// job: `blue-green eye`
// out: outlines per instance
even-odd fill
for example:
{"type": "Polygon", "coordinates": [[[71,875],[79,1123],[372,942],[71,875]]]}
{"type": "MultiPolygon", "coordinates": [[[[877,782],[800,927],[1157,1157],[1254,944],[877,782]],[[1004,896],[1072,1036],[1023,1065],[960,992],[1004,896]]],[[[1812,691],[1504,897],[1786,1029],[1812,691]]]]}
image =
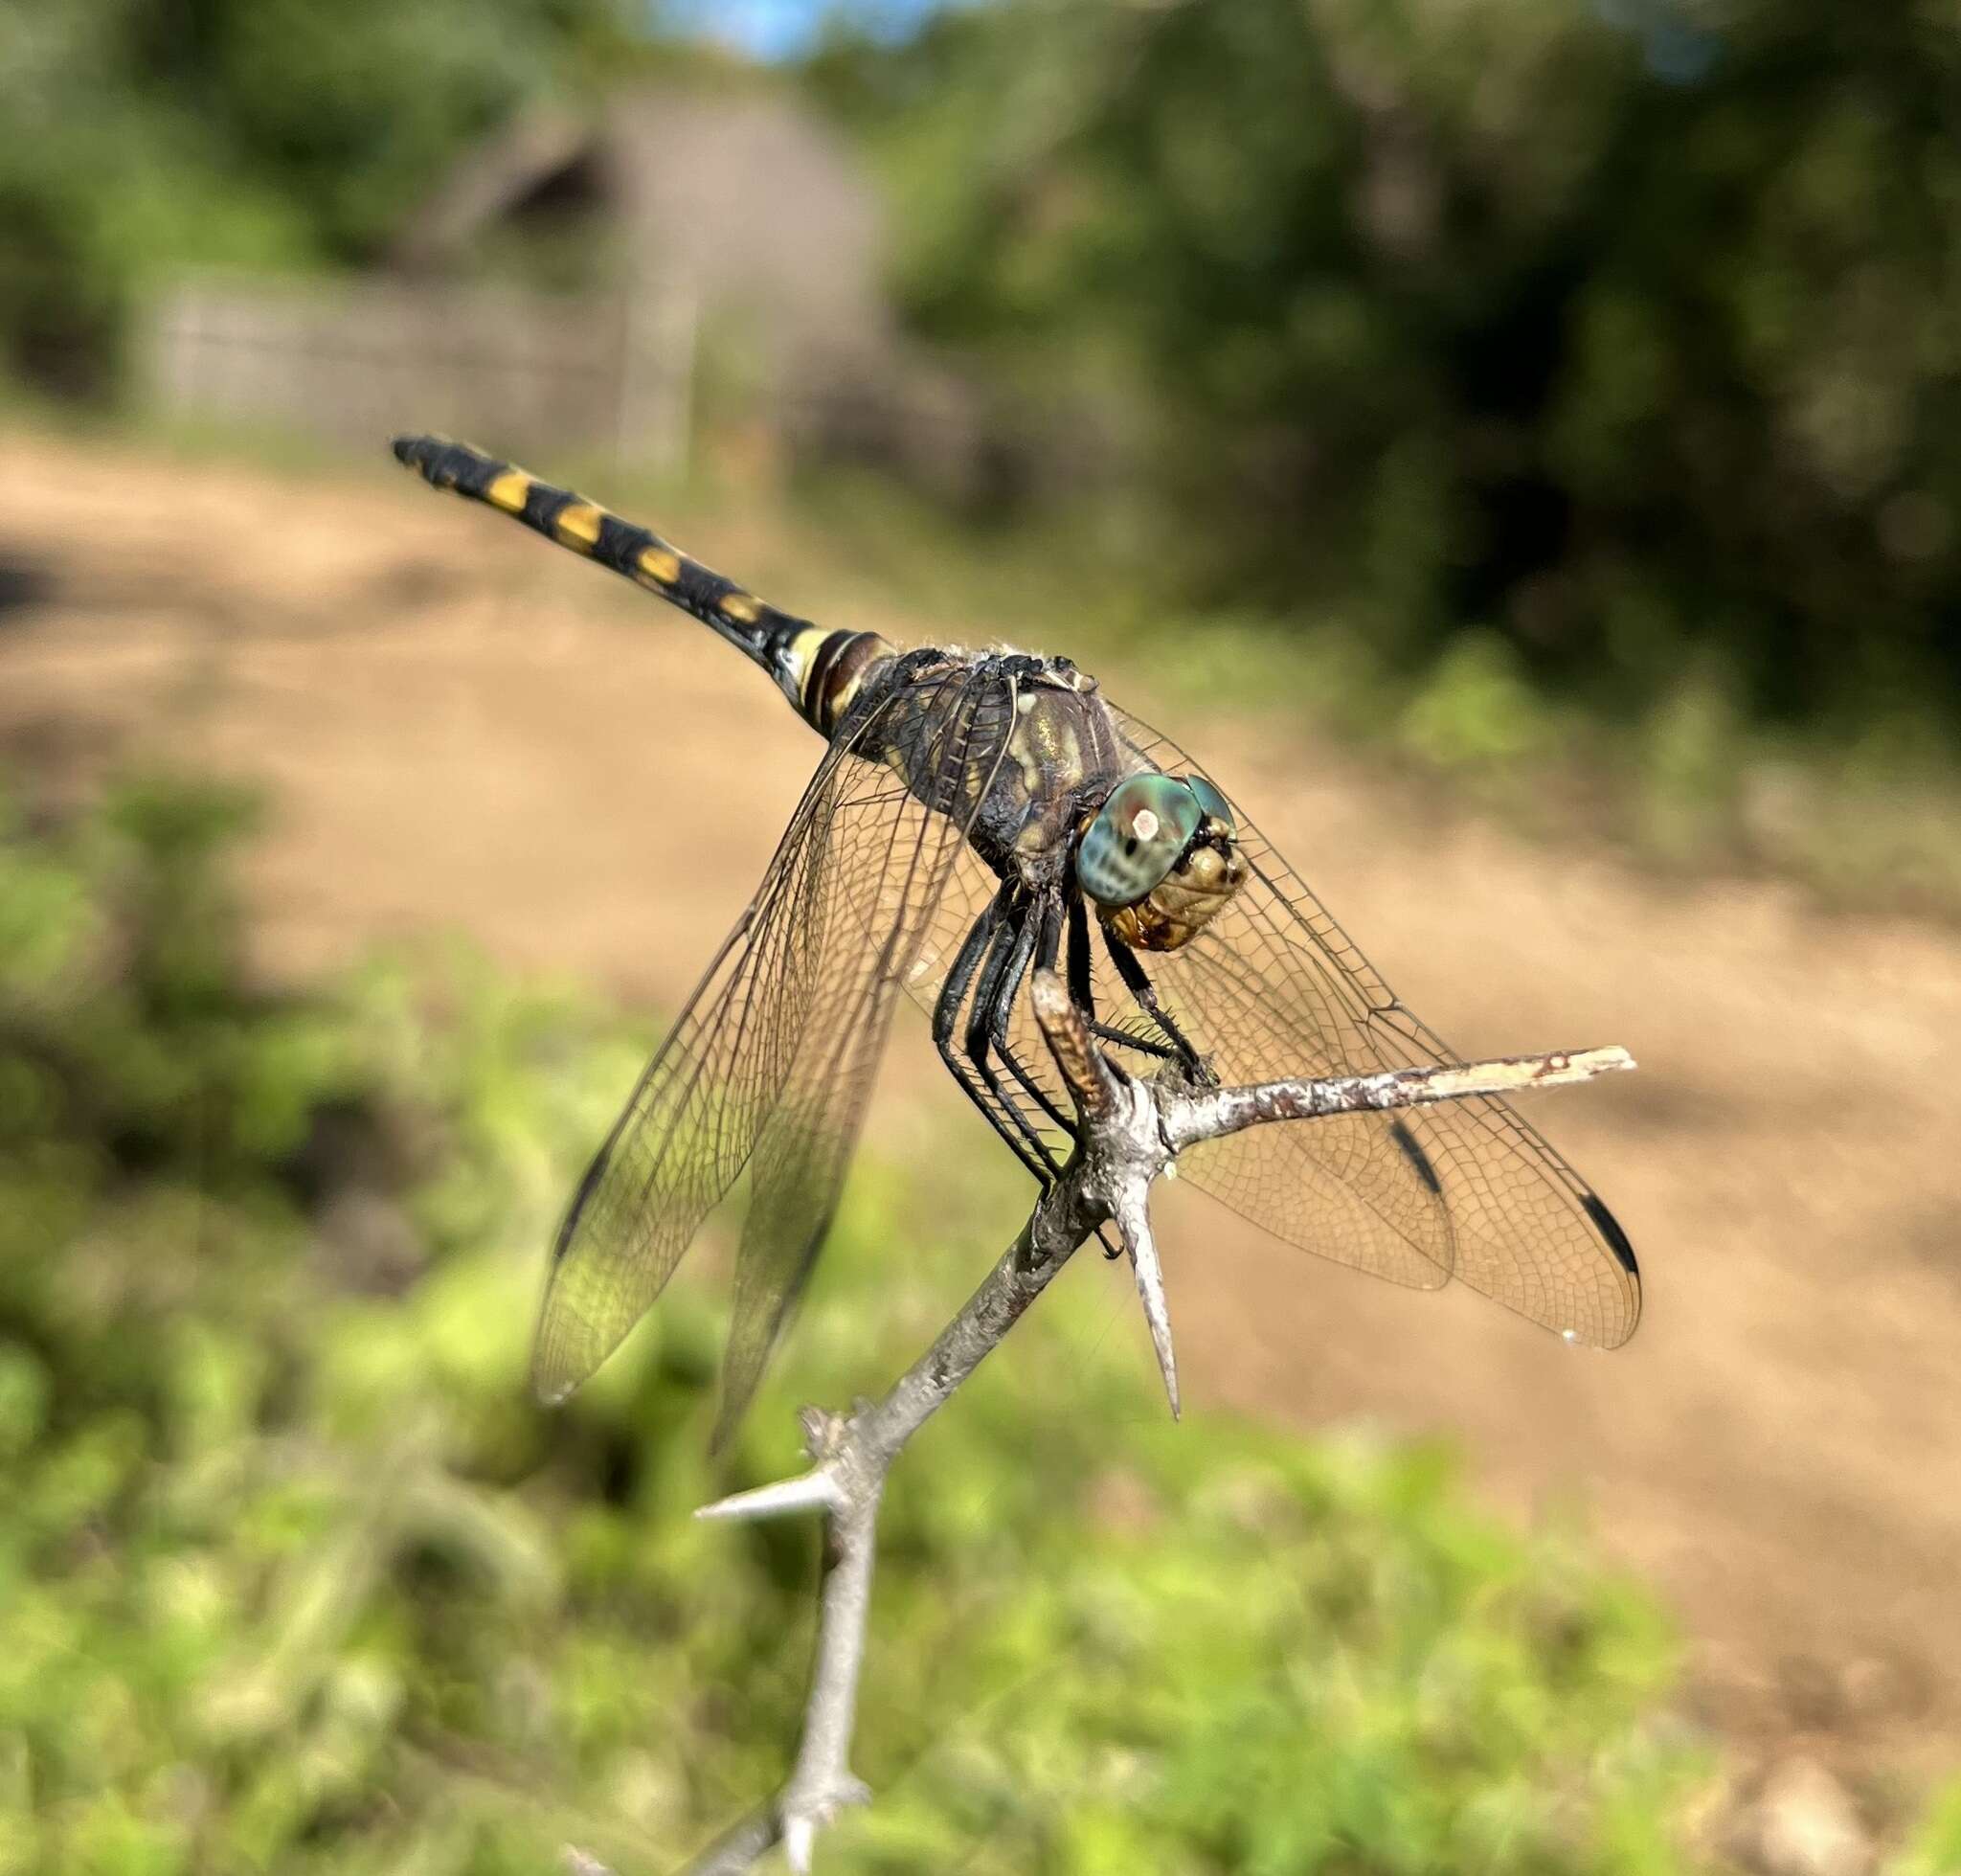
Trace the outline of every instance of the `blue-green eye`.
{"type": "Polygon", "coordinates": [[[1205,778],[1197,775],[1183,779],[1205,816],[1221,822],[1227,829],[1232,830],[1235,825],[1230,807],[1221,793],[1205,778]]]}
{"type": "Polygon", "coordinates": [[[1100,905],[1118,909],[1143,899],[1165,878],[1199,827],[1205,812],[1192,787],[1161,773],[1130,777],[1113,791],[1082,838],[1076,855],[1076,873],[1085,893],[1100,905]]]}

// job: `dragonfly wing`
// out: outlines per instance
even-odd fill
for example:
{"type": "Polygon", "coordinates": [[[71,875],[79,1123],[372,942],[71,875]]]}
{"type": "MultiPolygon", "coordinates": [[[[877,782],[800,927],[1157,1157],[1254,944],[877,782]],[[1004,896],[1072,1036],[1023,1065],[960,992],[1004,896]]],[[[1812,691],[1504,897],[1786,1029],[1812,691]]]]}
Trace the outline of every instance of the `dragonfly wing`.
{"type": "MultiPolygon", "coordinates": [[[[543,1399],[561,1400],[595,1370],[658,1298],[706,1216],[772,1135],[772,1117],[792,1108],[817,1125],[800,1158],[779,1142],[758,1157],[750,1237],[766,1231],[755,1221],[816,1198],[805,1260],[815,1255],[858,1120],[890,1002],[879,974],[905,951],[904,920],[918,918],[940,888],[960,824],[923,810],[890,768],[857,754],[877,744],[887,705],[845,721],[799,803],[755,895],[696,988],[579,1185],[556,1242],[533,1356],[532,1382],[543,1399]],[[841,944],[840,909],[854,892],[890,905],[883,943],[841,944]],[[829,1065],[838,1084],[822,1099],[810,1090],[829,1065]],[[908,862],[903,895],[891,886],[902,853],[908,862]]],[[[947,740],[965,741],[985,712],[984,686],[961,673],[950,678],[941,707],[965,727],[947,740]]],[[[737,1292],[746,1276],[753,1312],[759,1272],[745,1250],[737,1292]]],[[[790,1298],[764,1313],[779,1325],[790,1298]]]]}
{"type": "MultiPolygon", "coordinates": [[[[1251,1129],[1192,1149],[1183,1168],[1192,1182],[1274,1233],[1325,1256],[1418,1287],[1434,1287],[1454,1276],[1531,1320],[1592,1345],[1615,1347],[1634,1332],[1641,1304],[1635,1256],[1616,1220],[1565,1159],[1504,1100],[1493,1097],[1251,1129]]],[[[1234,900],[1183,949],[1145,959],[1160,995],[1226,1083],[1364,1072],[1461,1060],[1400,1003],[1327,912],[1234,802],[1233,811],[1251,875],[1234,900]]],[[[1172,773],[1206,773],[1171,741],[1121,714],[1122,731],[1139,756],[1172,773]]]]}
{"type": "Polygon", "coordinates": [[[753,1166],[754,1193],[737,1259],[733,1318],[715,1442],[719,1446],[745,1409],[814,1265],[833,1212],[900,989],[916,975],[943,896],[963,852],[972,817],[993,781],[1014,720],[1012,685],[1003,680],[967,674],[946,681],[945,692],[907,732],[933,738],[929,762],[906,761],[909,773],[930,775],[923,802],[888,772],[841,802],[832,819],[822,865],[809,877],[804,912],[813,956],[800,977],[801,1039],[780,1092],[764,1121],[753,1166]]]}
{"type": "MultiPolygon", "coordinates": [[[[1183,1162],[1193,1181],[1266,1225],[1287,1206],[1302,1206],[1316,1220],[1313,1249],[1391,1279],[1420,1287],[1439,1287],[1449,1279],[1452,1258],[1449,1217],[1440,1195],[1406,1153],[1382,1154],[1384,1122],[1377,1116],[1336,1117],[1306,1127],[1264,1128],[1234,1138],[1241,1159],[1216,1170],[1204,1163],[1212,1146],[1191,1148],[1183,1162]]],[[[1223,954],[1232,968],[1201,983],[1190,981],[1163,955],[1145,961],[1175,1021],[1216,1060],[1226,1080],[1257,1080],[1322,1070],[1305,1066],[1290,1028],[1273,1031],[1263,1007],[1264,985],[1238,962],[1243,944],[1223,954]]],[[[1009,1024],[1010,1048],[1048,1103],[1048,1109],[1013,1076],[984,1097],[991,1114],[1008,1106],[1061,1162],[1074,1143],[1049,1112],[1071,1113],[1071,1096],[1056,1073],[1025,991],[1015,1002],[1009,1024]]],[[[931,1010],[959,939],[999,885],[976,855],[963,856],[939,902],[938,915],[909,988],[931,1010]]],[[[1154,1033],[1093,933],[1091,985],[1094,1013],[1109,1028],[1146,1038],[1154,1033]]],[[[1105,1038],[1122,1066],[1148,1076],[1162,1059],[1105,1038]]]]}
{"type": "MultiPolygon", "coordinates": [[[[1452,1266],[1450,1222],[1441,1196],[1406,1153],[1381,1151],[1387,1141],[1380,1117],[1355,1115],[1297,1126],[1258,1128],[1233,1138],[1211,1164],[1214,1143],[1189,1149],[1183,1164],[1193,1181],[1270,1229],[1290,1209],[1301,1211],[1303,1223],[1280,1233],[1294,1238],[1312,1219],[1311,1248],[1405,1284],[1435,1288],[1448,1281],[1452,1266]]],[[[1243,961],[1253,947],[1250,935],[1238,932],[1214,970],[1194,974],[1180,963],[1192,950],[1146,959],[1161,998],[1183,1031],[1213,1058],[1223,1079],[1237,1081],[1337,1071],[1329,1050],[1318,1041],[1309,1061],[1297,1040],[1301,1024],[1273,1025],[1262,977],[1243,961]]],[[[962,859],[940,900],[938,916],[911,988],[930,1011],[960,938],[999,884],[975,856],[962,859]]],[[[1015,1000],[1008,1026],[1011,1051],[1055,1112],[1071,1114],[1071,1096],[1053,1067],[1026,992],[1015,1000]]],[[[1093,932],[1090,978],[1093,1012],[1109,1029],[1146,1038],[1154,1033],[1093,932]]],[[[1074,1143],[1044,1105],[1014,1077],[1004,1077],[1001,1090],[986,1096],[990,1112],[1008,1105],[1060,1162],[1074,1143]]],[[[1148,1076],[1162,1060],[1106,1036],[1105,1044],[1125,1068],[1148,1076]]]]}

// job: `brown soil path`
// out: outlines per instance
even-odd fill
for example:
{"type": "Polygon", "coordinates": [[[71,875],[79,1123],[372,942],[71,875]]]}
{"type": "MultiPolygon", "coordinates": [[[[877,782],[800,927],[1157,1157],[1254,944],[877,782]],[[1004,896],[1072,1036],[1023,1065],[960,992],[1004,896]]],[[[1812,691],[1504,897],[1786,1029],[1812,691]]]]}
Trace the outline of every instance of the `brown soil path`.
{"type": "MultiPolygon", "coordinates": [[[[1612,1358],[1576,1353],[1465,1293],[1417,1298],[1298,1256],[1184,1193],[1164,1223],[1191,1393],[1311,1424],[1348,1415],[1460,1438],[1486,1487],[1520,1509],[1580,1501],[1611,1548],[1661,1583],[1689,1625],[1708,1703],[1733,1737],[1808,1735],[1857,1771],[1882,1762],[1911,1778],[1956,1755],[1961,1729],[1961,1106],[1946,1074],[1961,1043],[1961,938],[1912,922],[1825,916],[1775,884],[1661,884],[1609,858],[1546,852],[1475,818],[1444,819],[1352,759],[1182,717],[1175,728],[1223,773],[1410,1003],[1471,1052],[1621,1041],[1641,1060],[1640,1075],[1543,1102],[1538,1116],[1610,1198],[1642,1253],[1650,1301],[1640,1336],[1612,1358]]],[[[371,486],[318,484],[19,437],[0,440],[0,562],[40,571],[53,597],[0,613],[0,755],[59,768],[135,743],[267,781],[279,812],[252,876],[267,958],[295,970],[341,960],[376,936],[462,927],[509,962],[594,977],[635,998],[680,996],[755,878],[817,750],[757,675],[686,622],[489,517],[433,498],[378,464],[371,486]]],[[[912,1025],[898,1049],[932,1113],[969,1125],[912,1025]]],[[[763,544],[738,518],[700,547],[734,573],[755,564],[763,544]]],[[[916,641],[931,622],[856,619],[916,641]]],[[[822,589],[782,597],[829,618],[822,589]]]]}

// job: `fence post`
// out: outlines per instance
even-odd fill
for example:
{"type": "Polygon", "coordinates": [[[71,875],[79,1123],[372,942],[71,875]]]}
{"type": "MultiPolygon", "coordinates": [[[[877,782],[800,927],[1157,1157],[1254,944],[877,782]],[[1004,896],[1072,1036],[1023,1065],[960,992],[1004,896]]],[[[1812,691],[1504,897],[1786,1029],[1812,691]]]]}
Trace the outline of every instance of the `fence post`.
{"type": "Polygon", "coordinates": [[[622,333],[615,437],[616,460],[646,463],[665,477],[679,478],[687,472],[689,457],[693,376],[698,327],[698,298],[691,282],[680,277],[655,277],[634,269],[623,291],[621,321],[622,333]]]}

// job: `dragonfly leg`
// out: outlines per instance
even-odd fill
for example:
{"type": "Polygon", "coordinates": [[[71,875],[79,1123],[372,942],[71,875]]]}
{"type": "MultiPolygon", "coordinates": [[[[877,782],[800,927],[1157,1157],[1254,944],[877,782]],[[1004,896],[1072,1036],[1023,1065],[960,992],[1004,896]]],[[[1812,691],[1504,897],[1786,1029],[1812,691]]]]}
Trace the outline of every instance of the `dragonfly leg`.
{"type": "Polygon", "coordinates": [[[1163,1061],[1188,1066],[1186,1059],[1177,1048],[1093,1020],[1087,1026],[1093,1035],[1102,1041],[1163,1061]]]}
{"type": "Polygon", "coordinates": [[[1009,1124],[1017,1128],[1045,1166],[1044,1184],[1051,1183],[1061,1169],[1054,1154],[990,1063],[990,1049],[998,1050],[1010,1073],[1065,1129],[1070,1127],[1003,1044],[1013,997],[1026,972],[1039,936],[1037,923],[1030,918],[1031,902],[1009,904],[974,993],[965,1037],[967,1057],[1009,1124]]]}
{"type": "Polygon", "coordinates": [[[1092,974],[1093,955],[1085,903],[1079,891],[1071,891],[1068,899],[1066,953],[1067,982],[1071,997],[1092,1033],[1097,1039],[1163,1060],[1183,1060],[1175,1048],[1104,1024],[1097,1018],[1092,974]]]}
{"type": "MultiPolygon", "coordinates": [[[[1090,979],[1090,953],[1080,896],[1071,893],[1067,902],[1069,956],[1067,961],[1069,993],[1093,1034],[1115,1040],[1127,1040],[1118,1033],[1094,1021],[1093,990],[1090,979]]],[[[1043,903],[1035,961],[1042,969],[1053,969],[1065,938],[1065,903],[1051,894],[1043,903]]],[[[1027,1086],[1028,1079],[1011,1050],[1005,1034],[1006,1014],[1011,1007],[1011,998],[1003,1003],[1003,1032],[997,1041],[1003,1058],[1027,1086]]],[[[1122,1255],[1122,1244],[1111,1235],[1111,1226],[1106,1221],[1094,1232],[1108,1261],[1122,1255]]],[[[1071,1139],[1077,1138],[1075,1126],[1057,1115],[1058,1119],[1071,1139]]],[[[1057,1111],[1045,1097],[1044,1104],[1052,1116],[1057,1111]]]]}
{"type": "Polygon", "coordinates": [[[953,1046],[960,1010],[974,979],[1003,933],[1015,885],[1009,880],[977,918],[951,967],[935,1008],[932,1028],[935,1047],[958,1084],[1037,1180],[1046,1186],[1052,1177],[1052,1168],[1031,1152],[1018,1127],[1003,1120],[975,1074],[973,1064],[953,1046]]]}
{"type": "Polygon", "coordinates": [[[1052,968],[1059,949],[1061,931],[1060,904],[1047,893],[1032,905],[1027,922],[998,987],[989,1011],[988,1035],[994,1052],[1029,1096],[1056,1126],[1074,1139],[1074,1123],[1037,1081],[1014,1051],[1010,1029],[1014,1002],[1026,982],[1030,961],[1044,968],[1052,968]]]}
{"type": "Polygon", "coordinates": [[[1069,894],[1067,912],[1067,983],[1071,1000],[1086,1021],[1094,1024],[1096,1017],[1092,973],[1092,958],[1085,903],[1080,890],[1071,890],[1069,894]]]}
{"type": "Polygon", "coordinates": [[[1009,881],[997,893],[973,924],[953,961],[934,1010],[933,1032],[935,1047],[952,1067],[951,1042],[959,1011],[981,960],[1002,923],[1013,885],[1009,881]]]}
{"type": "Polygon", "coordinates": [[[1146,972],[1134,951],[1105,926],[1102,933],[1116,972],[1137,1002],[1173,1045],[1187,1073],[1202,1082],[1212,1079],[1200,1055],[1161,1004],[1146,972]]]}

